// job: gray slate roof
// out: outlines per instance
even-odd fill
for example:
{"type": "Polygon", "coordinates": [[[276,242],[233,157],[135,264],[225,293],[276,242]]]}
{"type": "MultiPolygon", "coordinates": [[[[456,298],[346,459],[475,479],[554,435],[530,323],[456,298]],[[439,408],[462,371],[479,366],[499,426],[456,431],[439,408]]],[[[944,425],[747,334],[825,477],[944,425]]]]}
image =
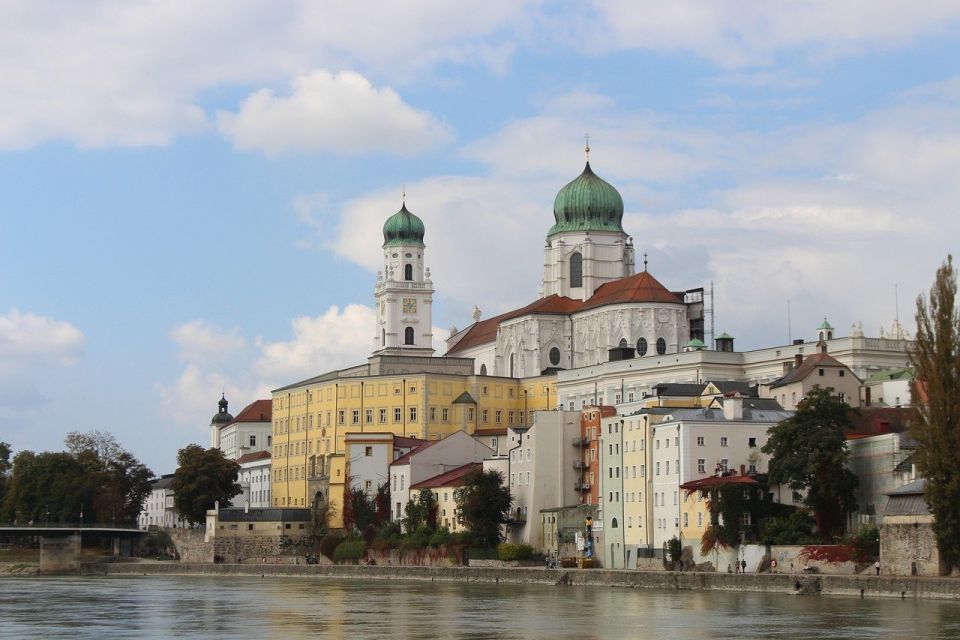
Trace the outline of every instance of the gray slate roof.
{"type": "Polygon", "coordinates": [[[302,522],[311,520],[311,510],[307,508],[252,508],[247,512],[242,508],[224,508],[219,511],[218,519],[222,522],[266,522],[283,521],[302,522]]]}

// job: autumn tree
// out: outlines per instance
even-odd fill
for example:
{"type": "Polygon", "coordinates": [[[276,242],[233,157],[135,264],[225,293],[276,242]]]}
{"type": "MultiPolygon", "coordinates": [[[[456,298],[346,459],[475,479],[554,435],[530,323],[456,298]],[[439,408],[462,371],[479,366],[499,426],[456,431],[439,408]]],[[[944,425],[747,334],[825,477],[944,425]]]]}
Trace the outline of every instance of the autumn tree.
{"type": "Polygon", "coordinates": [[[957,273],[952,264],[952,256],[948,256],[938,271],[927,302],[922,295],[918,297],[916,317],[917,332],[910,358],[916,380],[912,392],[912,408],[911,433],[917,441],[916,462],[918,470],[926,480],[925,491],[927,501],[934,516],[933,526],[943,564],[948,569],[960,566],[960,401],[960,319],[956,305],[957,273]]]}
{"type": "Polygon", "coordinates": [[[240,467],[236,462],[225,457],[220,449],[216,448],[205,449],[198,445],[190,445],[178,451],[178,467],[175,471],[171,486],[174,492],[174,508],[187,521],[196,524],[205,522],[206,511],[213,508],[218,501],[223,507],[228,506],[231,499],[242,491],[237,482],[240,467]]]}
{"type": "Polygon", "coordinates": [[[509,488],[504,486],[502,473],[493,469],[484,472],[478,469],[467,473],[463,478],[463,484],[454,491],[456,506],[456,517],[471,534],[474,544],[481,546],[494,546],[502,540],[501,525],[505,522],[510,510],[511,500],[509,488]]]}
{"type": "Polygon", "coordinates": [[[845,432],[851,425],[851,408],[828,388],[814,387],[800,402],[794,415],[769,429],[769,438],[761,451],[771,456],[769,464],[769,482],[785,484],[795,492],[806,492],[804,502],[813,511],[818,533],[822,539],[827,540],[843,531],[846,515],[856,508],[855,490],[858,480],[847,467],[849,452],[845,440],[845,432]]]}

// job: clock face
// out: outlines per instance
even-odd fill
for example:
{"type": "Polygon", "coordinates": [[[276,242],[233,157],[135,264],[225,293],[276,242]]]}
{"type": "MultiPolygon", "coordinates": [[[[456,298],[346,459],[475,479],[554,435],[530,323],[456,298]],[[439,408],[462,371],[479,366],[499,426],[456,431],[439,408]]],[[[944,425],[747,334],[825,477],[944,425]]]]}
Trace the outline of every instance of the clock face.
{"type": "Polygon", "coordinates": [[[417,311],[417,303],[416,299],[408,298],[404,298],[402,302],[402,309],[403,313],[410,314],[415,314],[417,311]]]}

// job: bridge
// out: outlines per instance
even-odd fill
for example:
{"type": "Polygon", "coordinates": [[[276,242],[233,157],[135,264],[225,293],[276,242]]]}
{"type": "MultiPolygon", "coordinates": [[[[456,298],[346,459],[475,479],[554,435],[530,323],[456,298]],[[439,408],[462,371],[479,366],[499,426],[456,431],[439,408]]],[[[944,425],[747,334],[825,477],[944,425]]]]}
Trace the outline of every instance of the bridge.
{"type": "Polygon", "coordinates": [[[27,526],[8,524],[0,524],[0,538],[23,538],[27,537],[40,539],[40,565],[39,569],[41,573],[53,573],[74,572],[79,570],[83,540],[109,540],[114,556],[133,556],[140,538],[148,532],[138,528],[95,524],[51,524],[36,526],[27,526]]]}

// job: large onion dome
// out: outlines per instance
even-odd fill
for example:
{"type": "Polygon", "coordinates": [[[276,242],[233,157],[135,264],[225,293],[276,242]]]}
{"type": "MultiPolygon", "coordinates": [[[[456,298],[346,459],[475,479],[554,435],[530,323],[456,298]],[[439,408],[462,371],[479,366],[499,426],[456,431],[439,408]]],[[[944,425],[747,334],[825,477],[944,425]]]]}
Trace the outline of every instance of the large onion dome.
{"type": "Polygon", "coordinates": [[[556,196],[554,206],[555,225],[548,231],[548,237],[566,231],[606,231],[623,233],[622,222],[624,207],[622,197],[616,189],[593,172],[588,161],[582,173],[575,179],[563,187],[556,196]]]}
{"type": "Polygon", "coordinates": [[[225,398],[224,394],[218,403],[218,413],[214,415],[211,421],[211,425],[217,425],[221,426],[231,422],[235,419],[228,411],[228,402],[225,398]]]}
{"type": "Polygon", "coordinates": [[[407,245],[411,244],[423,246],[423,240],[425,232],[424,224],[420,218],[408,211],[404,203],[402,209],[387,219],[383,227],[384,247],[394,245],[407,245]]]}

